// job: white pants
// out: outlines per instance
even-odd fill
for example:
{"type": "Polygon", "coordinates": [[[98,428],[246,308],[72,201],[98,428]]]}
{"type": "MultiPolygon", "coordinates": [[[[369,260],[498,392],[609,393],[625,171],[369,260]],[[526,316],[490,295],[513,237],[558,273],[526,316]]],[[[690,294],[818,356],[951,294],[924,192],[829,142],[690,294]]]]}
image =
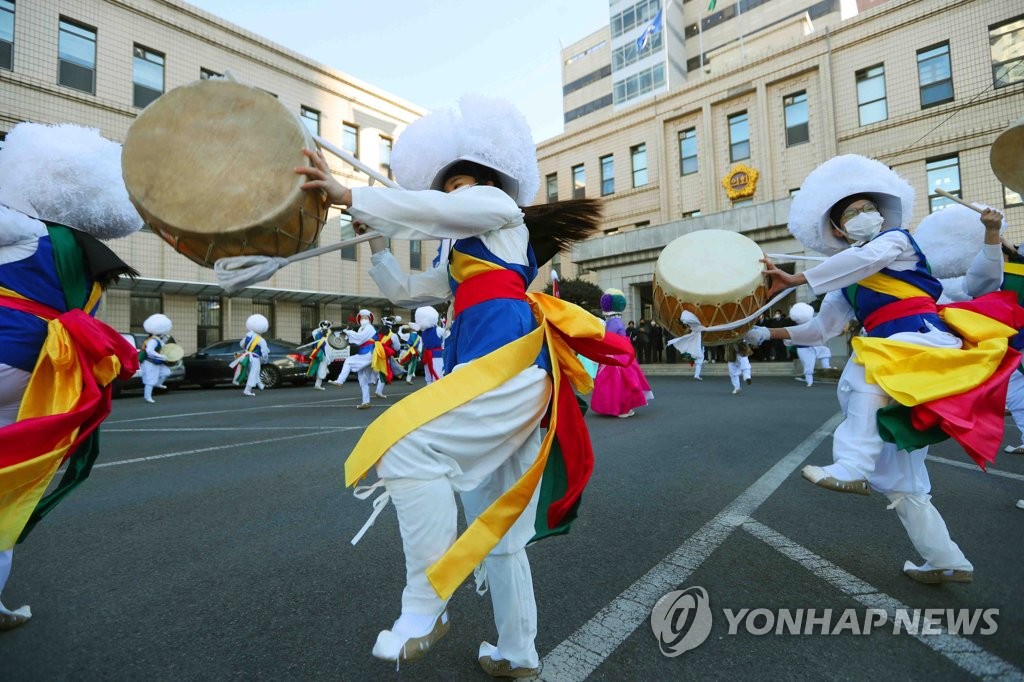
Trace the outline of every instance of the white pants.
{"type": "MultiPolygon", "coordinates": [[[[532,366],[494,389],[421,426],[393,446],[378,462],[377,473],[384,482],[397,511],[406,564],[406,585],[402,597],[402,614],[437,615],[446,605],[430,585],[425,572],[455,541],[457,528],[455,492],[460,492],[468,524],[506,491],[536,459],[541,442],[539,426],[551,394],[551,383],[546,371],[532,366]]],[[[536,667],[540,664],[534,643],[536,632],[536,606],[525,546],[534,533],[537,498],[536,492],[526,509],[484,561],[493,607],[500,654],[516,666],[536,667]]]]}
{"type": "MultiPolygon", "coordinates": [[[[840,378],[837,392],[840,406],[845,416],[844,421],[836,429],[833,439],[833,464],[824,468],[827,474],[841,480],[853,480],[870,479],[883,449],[883,442],[878,432],[877,411],[892,401],[878,385],[866,383],[864,367],[851,356],[840,378]]],[[[891,336],[892,340],[933,347],[956,348],[962,343],[958,337],[938,330],[927,333],[904,333],[891,336]]]]}
{"type": "Polygon", "coordinates": [[[1015,370],[1011,375],[1009,381],[1007,394],[1006,407],[1010,411],[1014,422],[1021,434],[1021,442],[1024,443],[1024,375],[1019,370],[1015,370]]]}
{"type": "Polygon", "coordinates": [[[700,378],[702,367],[704,363],[704,358],[702,354],[694,358],[694,378],[700,378]]]}
{"type": "Polygon", "coordinates": [[[260,375],[262,362],[259,355],[251,355],[249,359],[249,371],[246,384],[244,390],[247,393],[252,393],[252,389],[257,386],[264,389],[264,386],[260,379],[260,375]]]}
{"type": "Polygon", "coordinates": [[[889,508],[896,511],[914,547],[931,567],[944,569],[973,570],[972,566],[956,543],[951,538],[947,527],[939,512],[930,501],[930,482],[925,463],[928,447],[911,452],[897,451],[894,444],[885,443],[869,481],[873,489],[885,494],[891,502],[889,508]]]}
{"type": "MultiPolygon", "coordinates": [[[[798,347],[796,350],[798,358],[801,363],[804,377],[807,386],[813,385],[813,377],[815,366],[818,356],[817,347],[798,347]]],[[[823,367],[828,367],[828,358],[823,359],[823,367]]]]}
{"type": "Polygon", "coordinates": [[[152,396],[153,388],[163,384],[164,379],[170,375],[170,368],[163,364],[159,364],[144,360],[141,364],[141,377],[144,388],[144,397],[149,400],[152,396]]]}
{"type": "MultiPolygon", "coordinates": [[[[15,422],[23,395],[31,376],[29,372],[4,364],[0,363],[0,429],[15,422]]],[[[1,596],[10,573],[13,554],[13,548],[0,549],[0,594],[1,596]]],[[[0,609],[4,609],[2,602],[0,602],[0,609]]]]}
{"type": "MultiPolygon", "coordinates": [[[[432,364],[434,371],[439,379],[444,376],[444,361],[441,353],[439,352],[434,355],[432,360],[432,364]]],[[[435,381],[434,377],[431,375],[430,368],[426,366],[425,361],[422,361],[426,384],[430,384],[435,381]]]]}
{"type": "Polygon", "coordinates": [[[734,389],[740,389],[740,376],[745,380],[751,379],[751,365],[748,357],[743,356],[739,356],[735,362],[727,362],[729,376],[734,389]]]}

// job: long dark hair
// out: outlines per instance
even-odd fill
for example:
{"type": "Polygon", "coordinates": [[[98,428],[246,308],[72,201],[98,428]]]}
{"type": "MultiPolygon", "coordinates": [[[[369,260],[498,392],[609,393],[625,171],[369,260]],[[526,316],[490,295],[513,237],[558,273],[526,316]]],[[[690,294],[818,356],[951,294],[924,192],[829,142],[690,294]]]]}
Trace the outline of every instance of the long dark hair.
{"type": "Polygon", "coordinates": [[[530,234],[529,241],[534,250],[538,266],[545,264],[559,252],[568,248],[575,242],[584,240],[596,232],[599,226],[603,207],[599,199],[586,198],[560,201],[523,207],[524,218],[530,234]]]}

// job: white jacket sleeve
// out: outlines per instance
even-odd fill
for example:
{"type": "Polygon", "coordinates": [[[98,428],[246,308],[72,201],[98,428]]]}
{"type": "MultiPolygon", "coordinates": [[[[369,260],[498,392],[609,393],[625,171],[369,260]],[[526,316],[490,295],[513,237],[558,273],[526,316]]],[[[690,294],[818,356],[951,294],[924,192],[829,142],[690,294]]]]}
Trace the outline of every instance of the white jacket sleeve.
{"type": "Polygon", "coordinates": [[[1002,286],[1003,278],[1003,261],[1001,245],[997,244],[983,244],[982,248],[972,262],[966,274],[964,282],[964,288],[967,294],[973,298],[996,291],[1002,286]]]}
{"type": "Polygon", "coordinates": [[[145,344],[146,357],[150,359],[166,361],[167,357],[156,350],[158,343],[156,339],[149,339],[145,344]]]}
{"type": "Polygon", "coordinates": [[[830,339],[840,335],[854,316],[854,311],[841,291],[834,291],[829,293],[824,297],[818,314],[810,321],[804,324],[786,327],[794,344],[806,346],[816,346],[823,345],[830,339]]]}
{"type": "Polygon", "coordinates": [[[410,274],[403,271],[388,249],[372,255],[369,273],[384,295],[396,305],[405,308],[414,309],[424,306],[444,303],[452,296],[448,279],[446,263],[421,273],[410,274]]]}
{"type": "Polygon", "coordinates": [[[883,233],[863,246],[848,248],[830,257],[820,264],[803,272],[808,284],[815,294],[825,293],[851,285],[887,267],[896,270],[908,270],[916,266],[916,254],[904,233],[895,230],[883,233]]]}

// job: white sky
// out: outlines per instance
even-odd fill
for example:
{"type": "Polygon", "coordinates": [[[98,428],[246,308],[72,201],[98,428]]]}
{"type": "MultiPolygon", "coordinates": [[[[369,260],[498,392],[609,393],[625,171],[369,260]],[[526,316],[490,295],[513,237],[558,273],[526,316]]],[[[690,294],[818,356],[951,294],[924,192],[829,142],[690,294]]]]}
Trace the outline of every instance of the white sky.
{"type": "Polygon", "coordinates": [[[389,0],[187,0],[191,4],[306,56],[394,94],[429,110],[453,107],[461,95],[471,91],[508,98],[516,104],[528,119],[536,142],[547,139],[563,132],[562,116],[560,44],[573,44],[608,23],[608,0],[389,0]]]}

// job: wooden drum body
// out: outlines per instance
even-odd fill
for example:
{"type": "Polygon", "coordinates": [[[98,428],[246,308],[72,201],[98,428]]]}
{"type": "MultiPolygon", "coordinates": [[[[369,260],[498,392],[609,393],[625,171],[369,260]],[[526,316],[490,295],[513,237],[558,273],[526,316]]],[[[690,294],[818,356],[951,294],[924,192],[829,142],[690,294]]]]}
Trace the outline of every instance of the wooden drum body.
{"type": "MultiPolygon", "coordinates": [[[[764,273],[763,252],[755,242],[739,233],[723,230],[700,230],[675,239],[664,248],[656,264],[653,285],[654,316],[674,337],[689,333],[690,328],[679,320],[684,310],[690,310],[705,328],[738,321],[751,315],[766,303],[769,283],[764,273]]],[[[702,333],[702,341],[705,346],[723,345],[740,339],[754,325],[752,321],[732,330],[702,333]]]]}
{"type": "Polygon", "coordinates": [[[309,164],[300,149],[316,149],[310,132],[276,98],[255,88],[224,80],[200,81],[171,90],[149,105],[130,127],[123,146],[122,161],[124,179],[131,200],[147,224],[178,251],[198,264],[211,268],[218,258],[243,255],[290,256],[314,246],[327,216],[327,203],[322,193],[301,190],[305,178],[294,173],[294,167],[309,164]]]}

